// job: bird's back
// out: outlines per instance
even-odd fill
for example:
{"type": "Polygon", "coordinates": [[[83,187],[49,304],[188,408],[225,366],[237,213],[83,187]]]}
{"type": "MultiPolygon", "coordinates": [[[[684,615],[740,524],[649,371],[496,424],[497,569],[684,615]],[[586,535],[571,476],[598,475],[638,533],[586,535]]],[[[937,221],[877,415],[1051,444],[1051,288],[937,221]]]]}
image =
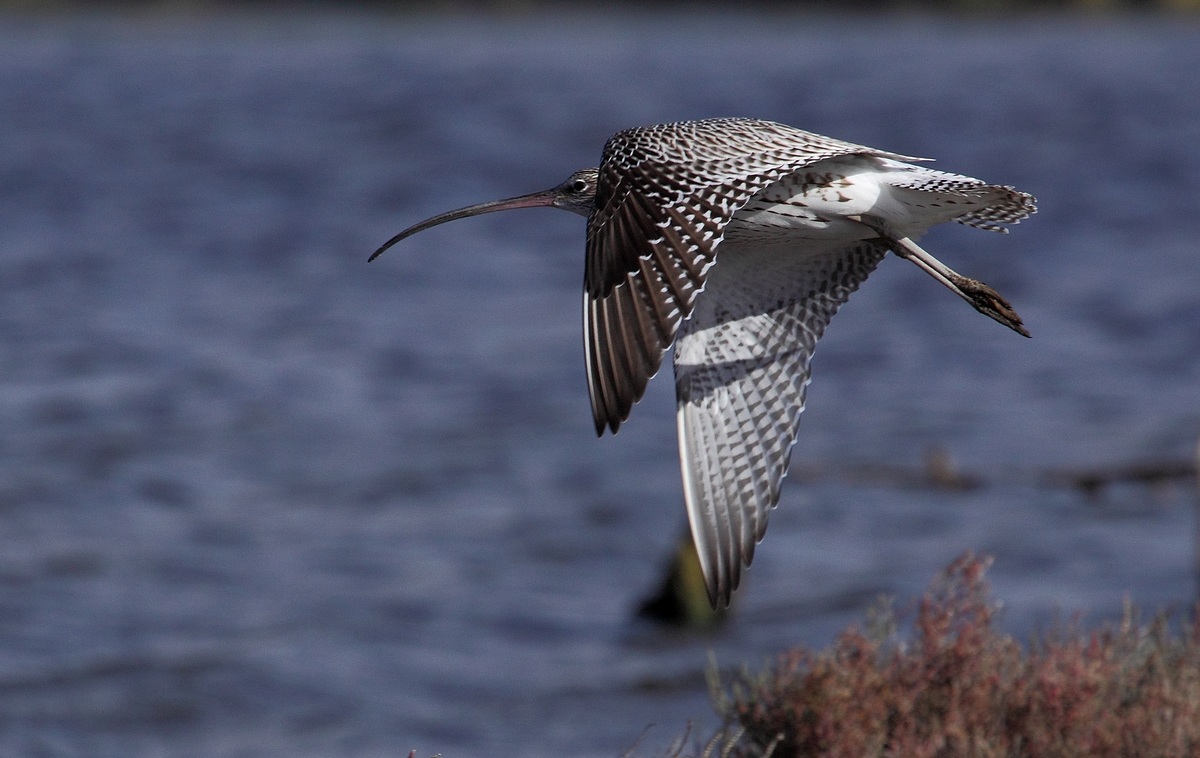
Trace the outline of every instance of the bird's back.
{"type": "Polygon", "coordinates": [[[1012,188],[875,155],[844,155],[822,160],[787,175],[760,190],[732,218],[726,230],[726,239],[747,243],[766,242],[776,238],[792,240],[844,240],[867,239],[877,236],[875,230],[857,220],[867,216],[901,236],[916,238],[933,226],[951,221],[995,231],[1006,231],[1001,224],[1015,222],[1035,211],[1031,197],[1012,188]]]}

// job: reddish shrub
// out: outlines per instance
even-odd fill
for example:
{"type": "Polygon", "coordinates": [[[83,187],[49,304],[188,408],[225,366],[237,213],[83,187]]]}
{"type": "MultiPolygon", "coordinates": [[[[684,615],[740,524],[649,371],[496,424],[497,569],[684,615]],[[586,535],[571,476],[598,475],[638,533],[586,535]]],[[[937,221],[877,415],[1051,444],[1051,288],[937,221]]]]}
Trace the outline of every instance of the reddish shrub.
{"type": "Polygon", "coordinates": [[[984,576],[988,562],[967,554],[951,564],[918,605],[911,641],[900,638],[890,607],[873,617],[867,633],[854,626],[842,633],[831,648],[817,654],[800,648],[785,653],[762,674],[738,676],[716,704],[730,723],[710,744],[729,756],[792,756],[942,758],[1121,756],[1200,756],[1200,622],[1174,636],[1165,618],[1141,625],[1132,606],[1127,606],[1120,625],[1085,634],[1074,624],[1039,637],[1025,651],[1015,640],[992,629],[994,610],[984,576]]]}

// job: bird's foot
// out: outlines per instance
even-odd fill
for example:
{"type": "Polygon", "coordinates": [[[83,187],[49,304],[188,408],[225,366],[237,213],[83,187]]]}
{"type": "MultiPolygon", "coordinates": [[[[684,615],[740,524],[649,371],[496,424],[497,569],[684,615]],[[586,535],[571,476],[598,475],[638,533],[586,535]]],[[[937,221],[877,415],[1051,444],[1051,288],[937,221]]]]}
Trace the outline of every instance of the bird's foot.
{"type": "Polygon", "coordinates": [[[1022,319],[1005,299],[991,287],[975,279],[955,274],[949,278],[976,310],[1026,337],[1031,337],[1030,333],[1023,325],[1022,319]]]}

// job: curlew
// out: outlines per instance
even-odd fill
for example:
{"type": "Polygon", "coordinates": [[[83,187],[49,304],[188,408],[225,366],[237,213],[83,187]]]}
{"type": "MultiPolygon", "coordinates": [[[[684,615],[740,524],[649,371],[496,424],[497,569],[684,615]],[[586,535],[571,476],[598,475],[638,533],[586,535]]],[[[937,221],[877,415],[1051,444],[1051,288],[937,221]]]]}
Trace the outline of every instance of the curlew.
{"type": "Polygon", "coordinates": [[[371,261],[406,237],[444,222],[496,211],[547,205],[587,216],[583,314],[588,391],[597,434],[618,431],[673,344],[679,450],[687,512],[712,605],[727,605],[765,532],[769,511],[776,506],[804,405],[812,352],[833,315],[889,251],[910,261],[981,312],[1022,335],[1029,336],[1016,312],[995,290],[944,265],[914,242],[928,229],[949,220],[998,233],[1037,211],[1034,198],[1012,188],[913,164],[925,160],[841,141],[772,122],[742,118],[723,118],[640,127],[619,132],[606,143],[599,168],[581,169],[553,189],[442,213],[398,233],[371,255],[371,261]]]}

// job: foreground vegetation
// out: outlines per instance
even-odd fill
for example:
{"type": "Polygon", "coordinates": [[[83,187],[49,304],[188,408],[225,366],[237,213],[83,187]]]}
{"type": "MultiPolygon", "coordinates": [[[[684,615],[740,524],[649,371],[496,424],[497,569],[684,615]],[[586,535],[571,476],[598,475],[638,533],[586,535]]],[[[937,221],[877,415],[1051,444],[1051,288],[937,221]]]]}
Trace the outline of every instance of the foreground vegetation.
{"type": "MultiPolygon", "coordinates": [[[[717,706],[729,723],[703,750],[705,756],[839,756],[953,757],[1200,756],[1200,621],[1190,621],[1182,631],[1174,631],[1164,616],[1143,624],[1129,605],[1119,624],[1088,632],[1071,625],[1045,634],[1026,646],[992,628],[995,611],[984,576],[987,562],[969,555],[955,561],[920,602],[910,635],[899,635],[895,616],[888,607],[873,615],[865,631],[851,627],[826,651],[791,650],[759,674],[744,673],[719,690],[717,706]]],[[[673,753],[682,754],[683,739],[673,753]]]]}

